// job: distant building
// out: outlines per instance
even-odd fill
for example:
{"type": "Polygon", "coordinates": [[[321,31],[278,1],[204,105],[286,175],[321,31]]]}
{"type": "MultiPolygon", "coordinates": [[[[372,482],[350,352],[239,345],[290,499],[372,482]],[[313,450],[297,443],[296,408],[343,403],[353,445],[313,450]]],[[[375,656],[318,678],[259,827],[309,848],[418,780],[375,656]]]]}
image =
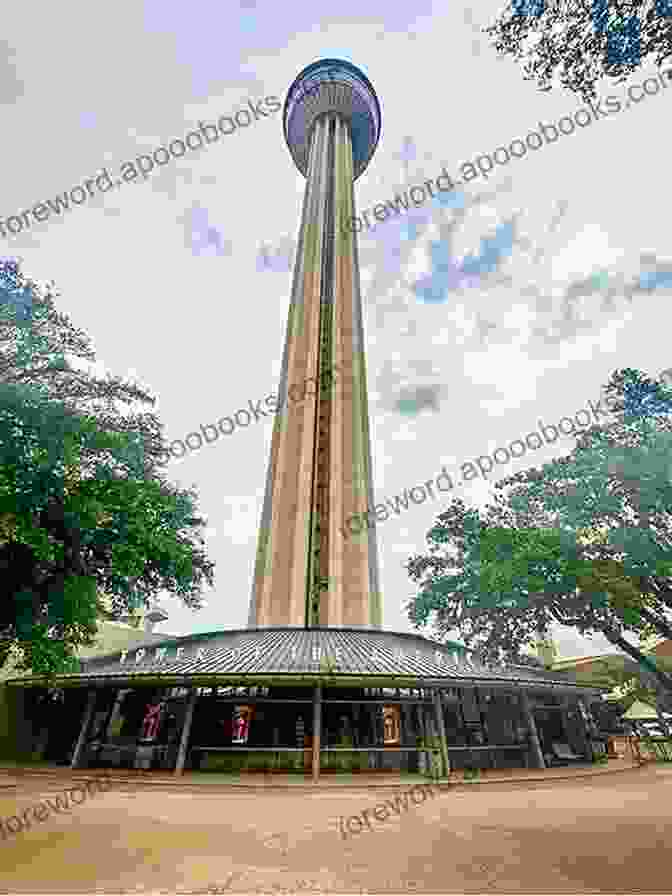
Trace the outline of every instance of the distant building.
{"type": "MultiPolygon", "coordinates": [[[[167,633],[153,633],[154,625],[167,620],[169,615],[155,603],[148,611],[140,607],[133,616],[127,616],[118,621],[99,620],[96,644],[90,647],[82,647],[74,653],[80,659],[88,659],[130,647],[140,642],[165,640],[167,633]]],[[[0,670],[0,683],[8,679],[31,674],[16,671],[17,660],[11,653],[9,659],[0,670]]]]}

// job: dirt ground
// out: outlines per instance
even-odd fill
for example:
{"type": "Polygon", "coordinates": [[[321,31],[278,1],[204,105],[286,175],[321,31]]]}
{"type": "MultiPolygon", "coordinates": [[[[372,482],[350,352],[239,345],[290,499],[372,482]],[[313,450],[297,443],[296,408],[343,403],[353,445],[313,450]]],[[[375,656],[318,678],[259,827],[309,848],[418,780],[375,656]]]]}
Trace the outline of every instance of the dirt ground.
{"type": "MultiPolygon", "coordinates": [[[[382,822],[370,812],[371,829],[344,835],[340,820],[395,799],[393,793],[369,790],[339,792],[333,788],[317,792],[182,792],[176,789],[111,791],[91,797],[86,802],[0,842],[0,893],[157,893],[162,892],[303,893],[672,893],[672,767],[660,765],[601,777],[521,787],[495,786],[472,791],[445,791],[382,822]]],[[[13,795],[0,790],[0,817],[4,820],[56,792],[54,786],[24,783],[13,795]]]]}

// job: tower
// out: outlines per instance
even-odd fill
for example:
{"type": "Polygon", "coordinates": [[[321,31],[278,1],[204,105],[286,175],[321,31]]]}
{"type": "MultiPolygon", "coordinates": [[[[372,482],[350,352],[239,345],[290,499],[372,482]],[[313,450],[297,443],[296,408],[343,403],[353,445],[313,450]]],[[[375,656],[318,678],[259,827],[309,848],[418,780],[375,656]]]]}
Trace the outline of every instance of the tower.
{"type": "Polygon", "coordinates": [[[249,626],[354,627],[378,628],[382,625],[376,538],[373,525],[355,536],[344,537],[341,528],[346,518],[374,506],[362,312],[356,237],[346,224],[354,215],[354,182],[366,168],[377,146],[381,124],[380,105],[370,81],[357,67],[345,61],[326,59],[308,65],[295,79],[288,92],[283,112],[284,135],[294,163],[306,179],[278,399],[259,535],[249,618],[249,626]]]}

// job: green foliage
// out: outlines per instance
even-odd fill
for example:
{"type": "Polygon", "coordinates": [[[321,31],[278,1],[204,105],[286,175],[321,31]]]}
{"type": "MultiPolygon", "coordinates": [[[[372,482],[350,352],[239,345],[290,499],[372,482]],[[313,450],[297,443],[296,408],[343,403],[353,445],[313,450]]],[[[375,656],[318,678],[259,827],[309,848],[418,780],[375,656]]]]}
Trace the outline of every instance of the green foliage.
{"type": "Polygon", "coordinates": [[[497,501],[480,512],[454,498],[427,535],[429,554],[410,557],[406,568],[420,591],[406,608],[416,629],[433,620],[437,637],[445,637],[456,628],[467,645],[476,644],[479,657],[492,662],[511,661],[534,636],[544,636],[553,622],[575,627],[582,635],[598,631],[640,663],[657,684],[672,692],[672,678],[622,636],[628,631],[643,639],[654,633],[672,638],[668,614],[672,604],[672,468],[669,461],[672,442],[669,393],[634,370],[616,372],[607,388],[621,415],[613,425],[584,432],[571,455],[500,481],[497,501]],[[647,417],[646,408],[656,411],[647,417]]]}
{"type": "Polygon", "coordinates": [[[165,456],[159,422],[151,413],[120,413],[117,405],[154,404],[154,398],[137,386],[112,377],[99,379],[72,362],[94,362],[96,358],[87,336],[55,309],[53,284],[43,286],[25,276],[16,261],[0,261],[0,666],[17,650],[20,668],[43,674],[75,668],[74,649],[92,644],[98,619],[116,619],[147,604],[160,589],[179,595],[187,606],[198,608],[202,583],[213,584],[213,566],[202,549],[201,521],[195,510],[196,494],[167,485],[156,471],[165,456]],[[112,607],[102,604],[101,593],[112,599],[112,607]]]}
{"type": "Polygon", "coordinates": [[[40,284],[25,275],[16,261],[0,261],[0,301],[3,295],[16,296],[16,301],[0,302],[0,383],[31,386],[45,398],[64,404],[69,411],[94,420],[100,432],[129,435],[128,450],[135,453],[148,475],[164,464],[167,453],[164,446],[160,423],[155,415],[146,411],[122,413],[116,408],[120,405],[130,408],[138,404],[152,406],[157,402],[147,391],[118,377],[100,378],[80,367],[96,361],[89,337],[73,326],[67,315],[57,312],[54,300],[57,296],[53,284],[40,284]],[[73,361],[81,362],[76,368],[73,361]]]}
{"type": "Polygon", "coordinates": [[[569,89],[587,101],[597,97],[596,85],[603,76],[620,83],[641,67],[644,61],[651,59],[659,66],[672,52],[670,16],[664,12],[665,0],[630,0],[625,4],[604,1],[600,4],[590,0],[581,3],[565,1],[544,0],[513,0],[495,23],[483,30],[492,37],[496,51],[510,56],[519,62],[524,60],[523,72],[526,80],[535,80],[540,90],[547,91],[558,84],[569,89]],[[521,4],[530,14],[518,14],[521,4]]]}
{"type": "Polygon", "coordinates": [[[18,668],[45,675],[74,668],[73,649],[93,644],[100,607],[99,589],[113,598],[113,613],[118,617],[163,589],[181,596],[188,606],[198,607],[202,582],[213,583],[212,566],[199,546],[204,542],[198,531],[204,522],[195,515],[194,495],[148,477],[137,441],[128,434],[101,431],[92,417],[78,416],[34,387],[2,384],[0,388],[0,520],[5,521],[0,542],[0,637],[5,655],[14,644],[22,656],[18,668]]]}

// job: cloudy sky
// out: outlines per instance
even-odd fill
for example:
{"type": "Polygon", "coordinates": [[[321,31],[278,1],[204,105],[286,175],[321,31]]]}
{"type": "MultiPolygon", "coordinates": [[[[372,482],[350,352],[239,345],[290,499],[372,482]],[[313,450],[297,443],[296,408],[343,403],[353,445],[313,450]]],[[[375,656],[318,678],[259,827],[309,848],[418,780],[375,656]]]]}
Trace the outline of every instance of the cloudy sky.
{"type": "MultiPolygon", "coordinates": [[[[672,89],[625,109],[625,89],[657,72],[650,62],[622,85],[600,84],[599,94],[618,96],[624,108],[476,181],[450,206],[432,205],[402,225],[384,225],[360,241],[376,495],[379,502],[512,441],[589,406],[614,368],[630,366],[655,375],[672,365],[669,343],[672,258],[669,222],[671,182],[666,169],[672,89]]],[[[382,104],[382,134],[376,155],[355,189],[359,209],[387,200],[400,188],[447,171],[457,175],[461,165],[576,111],[582,102],[561,87],[542,94],[509,59],[499,59],[478,30],[496,17],[502,4],[482,0],[474,13],[465,4],[341,0],[329,11],[312,3],[120,0],[95,19],[81,0],[53,7],[25,0],[4,23],[0,54],[0,102],[3,106],[3,220],[139,156],[265,97],[283,98],[301,68],[321,57],[347,58],[368,73],[382,104]]],[[[284,145],[280,111],[204,148],[86,202],[0,242],[0,255],[20,257],[26,274],[59,288],[58,307],[92,338],[102,370],[132,378],[155,393],[167,440],[178,439],[277,390],[291,282],[291,266],[304,184],[284,145]]],[[[245,626],[272,426],[269,417],[171,463],[170,476],[184,487],[196,486],[209,527],[209,550],[217,565],[216,585],[198,615],[166,600],[170,619],[158,629],[177,634],[245,626]]],[[[430,499],[379,526],[385,626],[395,631],[410,631],[402,606],[414,593],[403,566],[410,554],[424,550],[424,536],[442,505],[430,499]]],[[[571,437],[497,468],[505,476],[571,450],[571,437]]],[[[558,632],[562,655],[590,654],[608,648],[607,641],[558,632]]],[[[452,492],[481,505],[489,495],[483,483],[462,485],[452,492]]]]}

